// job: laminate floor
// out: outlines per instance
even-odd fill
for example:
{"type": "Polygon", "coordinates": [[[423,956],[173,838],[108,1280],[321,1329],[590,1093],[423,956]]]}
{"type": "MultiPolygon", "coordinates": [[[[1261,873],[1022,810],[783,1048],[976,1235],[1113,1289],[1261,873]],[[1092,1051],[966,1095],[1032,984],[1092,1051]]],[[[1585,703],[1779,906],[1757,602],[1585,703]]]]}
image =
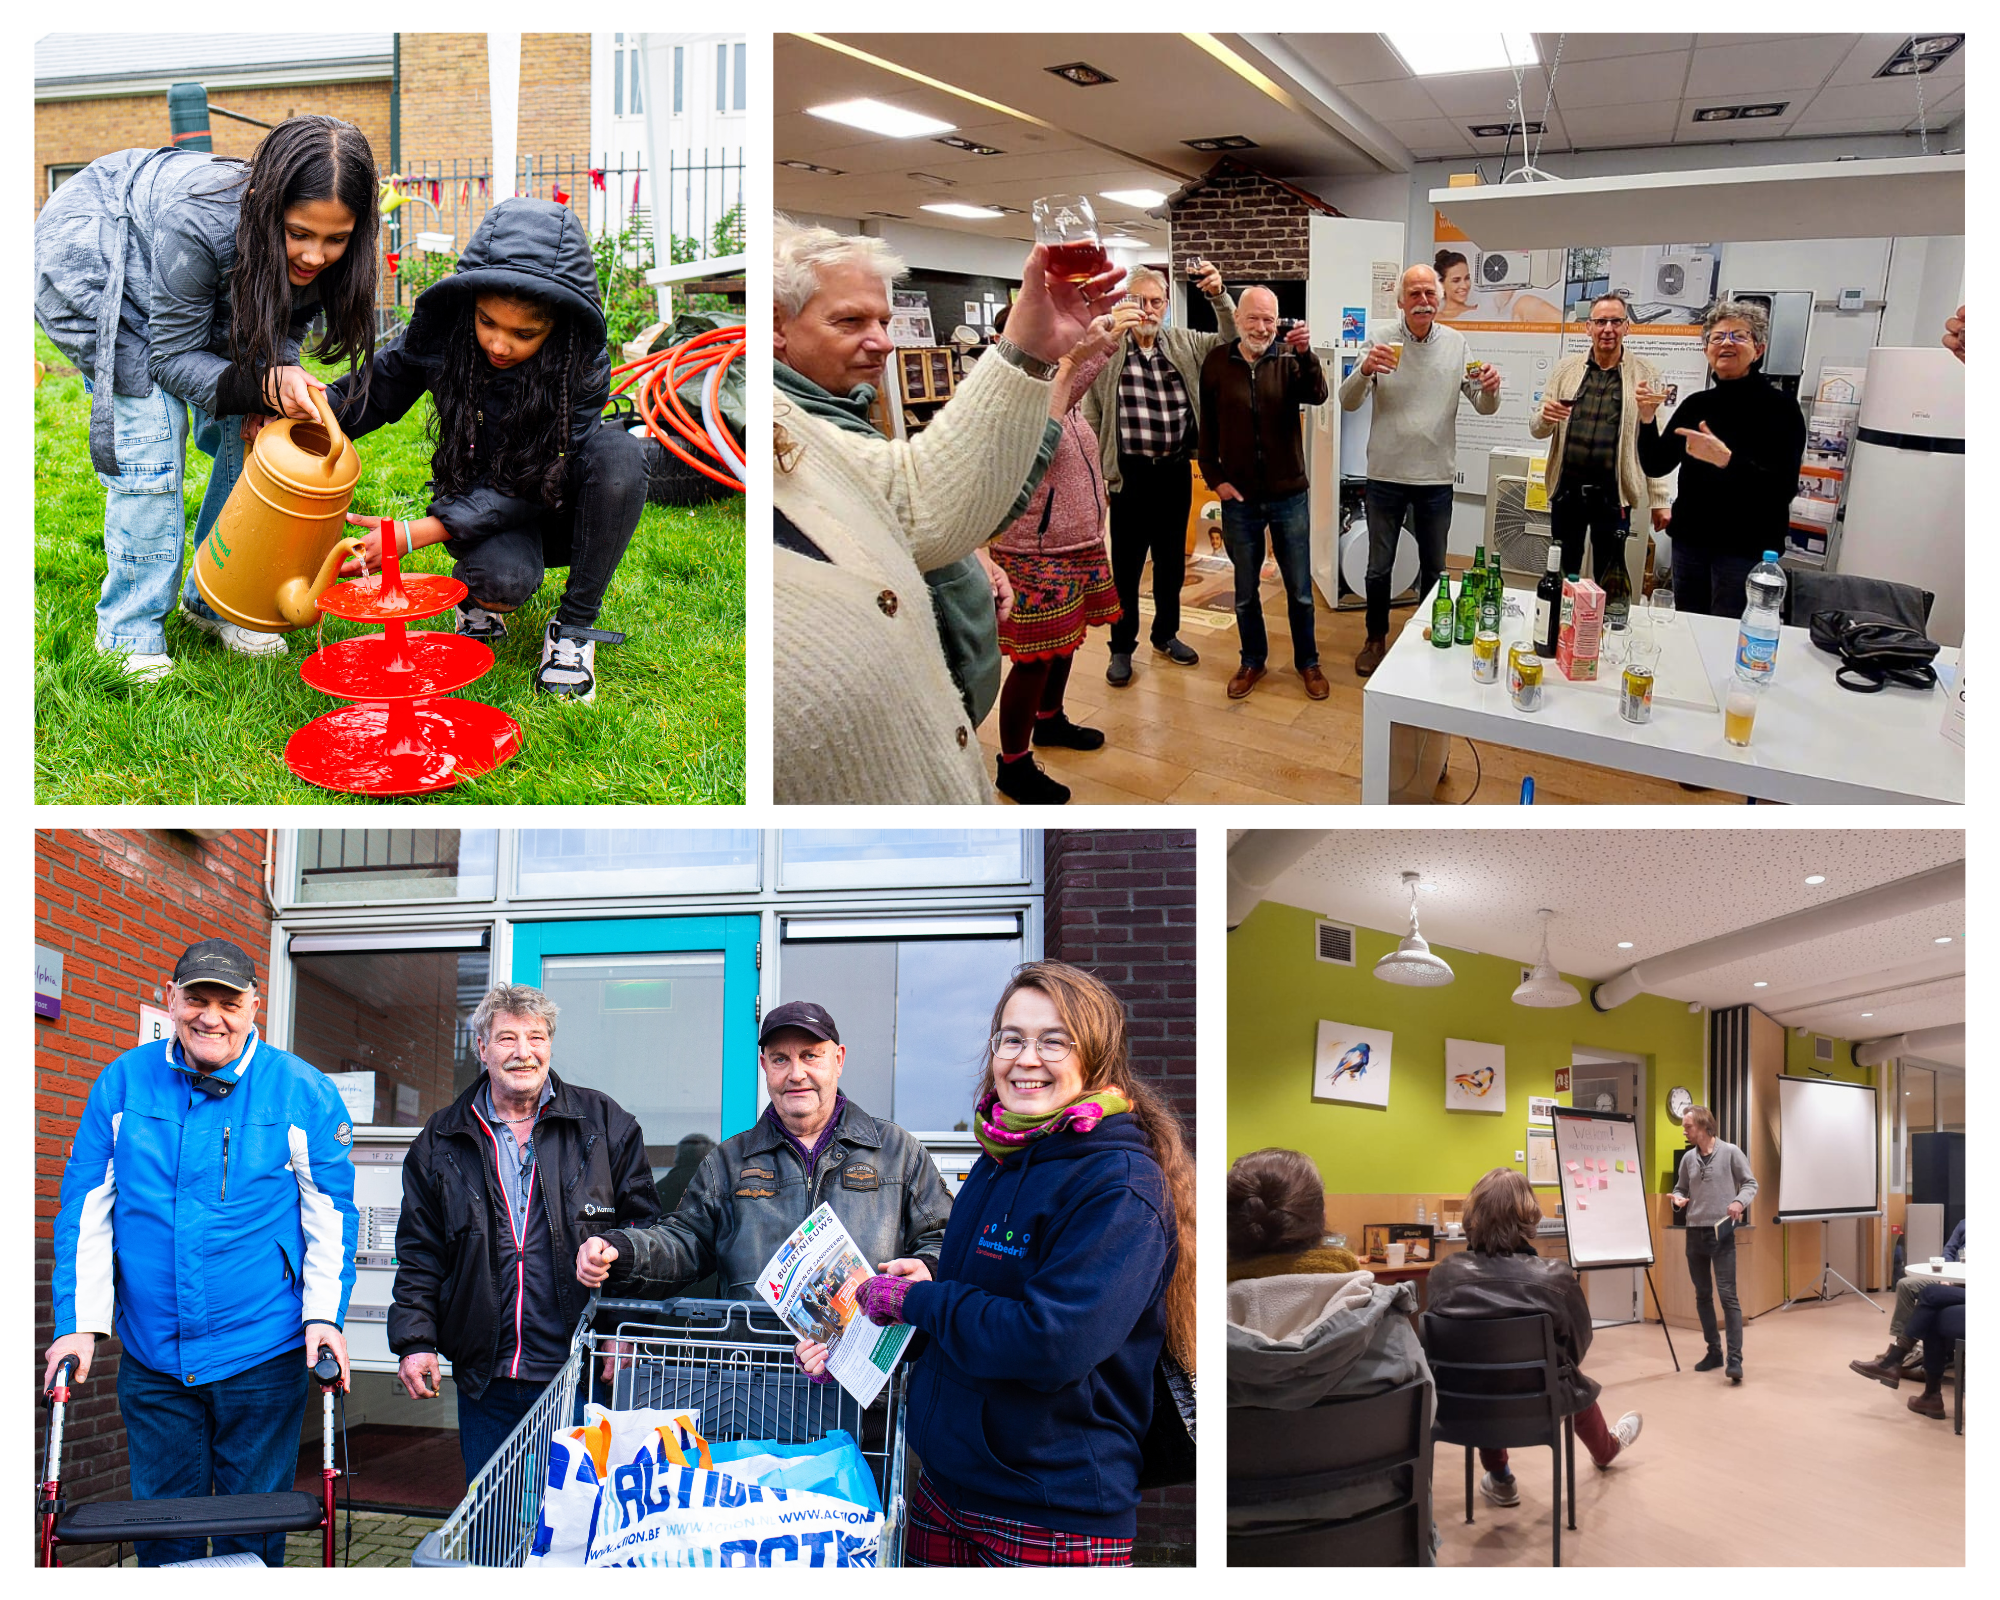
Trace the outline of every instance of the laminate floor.
{"type": "MultiPolygon", "coordinates": [[[[1181,636],[1202,657],[1197,667],[1179,667],[1151,651],[1142,628],[1133,684],[1121,690],[1107,685],[1108,629],[1093,628],[1076,660],[1065,703],[1072,720],[1104,730],[1108,743],[1099,751],[1038,750],[1036,754],[1050,775],[1072,788],[1072,803],[1359,803],[1363,681],[1352,669],[1366,632],[1362,613],[1318,607],[1315,634],[1332,695],[1323,702],[1309,701],[1291,661],[1290,631],[1282,598],[1272,595],[1264,605],[1273,671],[1245,700],[1229,701],[1224,690],[1240,659],[1233,615],[1221,627],[1202,627],[1191,610],[1181,636]]],[[[1690,792],[1672,782],[1488,744],[1453,739],[1439,802],[1518,805],[1523,777],[1534,776],[1537,804],[1742,804],[1742,796],[1718,791],[1690,792]]],[[[997,711],[979,729],[990,763],[999,751],[997,711]]],[[[1405,626],[1424,626],[1413,607],[1391,613],[1392,638],[1405,626]]]]}
{"type": "MultiPolygon", "coordinates": [[[[1878,1353],[1886,1345],[1887,1317],[1852,1295],[1765,1314],[1745,1328],[1745,1381],[1732,1387],[1721,1374],[1691,1371],[1703,1348],[1698,1331],[1673,1331],[1683,1370],[1676,1374],[1657,1323],[1599,1330],[1584,1368],[1605,1387],[1600,1403],[1609,1422],[1634,1409],[1645,1417],[1640,1439],[1604,1472],[1578,1446],[1576,1531],[1562,1530],[1564,1566],[1957,1566],[1965,1561],[1965,1436],[1951,1432],[1951,1383],[1944,1390],[1948,1420],[1937,1422],[1908,1411],[1909,1383],[1894,1391],[1849,1372],[1848,1361],[1878,1353]]],[[[1463,1450],[1440,1446],[1433,1465],[1434,1513],[1442,1537],[1441,1566],[1546,1566],[1550,1561],[1551,1489],[1547,1450],[1513,1452],[1521,1505],[1502,1510],[1474,1493],[1474,1525],[1464,1521],[1463,1450]]]]}

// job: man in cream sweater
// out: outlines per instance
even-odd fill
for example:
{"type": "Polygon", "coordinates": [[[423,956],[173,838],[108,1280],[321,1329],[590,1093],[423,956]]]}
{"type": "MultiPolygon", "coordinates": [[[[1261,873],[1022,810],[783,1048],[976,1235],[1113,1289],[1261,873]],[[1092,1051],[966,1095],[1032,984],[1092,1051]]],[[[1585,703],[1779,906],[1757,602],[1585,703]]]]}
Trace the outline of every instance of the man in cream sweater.
{"type": "Polygon", "coordinates": [[[1671,1197],[1674,1207],[1685,1210],[1687,1258],[1707,1347],[1704,1358],[1695,1365],[1695,1371],[1711,1371],[1725,1363],[1713,1302],[1719,1295],[1724,1309],[1727,1340],[1726,1376],[1733,1385],[1742,1381],[1742,1318],[1736,1283],[1735,1227],[1742,1222],[1759,1187],[1743,1150],[1718,1138],[1716,1118],[1707,1107],[1693,1106],[1683,1115],[1683,1131],[1694,1147],[1683,1157],[1671,1197]]]}
{"type": "Polygon", "coordinates": [[[1436,323],[1441,284],[1433,267],[1416,264],[1403,273],[1398,292],[1399,324],[1386,341],[1376,340],[1338,391],[1342,410],[1353,411],[1372,396],[1365,505],[1370,543],[1366,583],[1366,640],[1354,663],[1358,676],[1370,676],[1386,654],[1391,573],[1405,515],[1412,512],[1420,562],[1419,595],[1428,594],[1442,576],[1456,475],[1456,411],[1461,395],[1483,416],[1497,412],[1502,378],[1491,365],[1470,362],[1464,334],[1436,323]]]}

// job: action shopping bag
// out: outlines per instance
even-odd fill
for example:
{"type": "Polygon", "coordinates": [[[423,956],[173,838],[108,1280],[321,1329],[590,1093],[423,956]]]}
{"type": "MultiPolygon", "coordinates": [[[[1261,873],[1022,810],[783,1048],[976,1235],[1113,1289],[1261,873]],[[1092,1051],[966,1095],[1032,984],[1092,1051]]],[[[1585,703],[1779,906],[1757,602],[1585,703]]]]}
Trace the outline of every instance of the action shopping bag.
{"type": "Polygon", "coordinates": [[[712,1446],[715,1465],[735,1477],[751,1480],[763,1486],[807,1491],[846,1501],[878,1513],[882,1508],[874,1476],[853,1435],[836,1428],[815,1443],[783,1444],[770,1440],[726,1442],[712,1446]]]}
{"type": "Polygon", "coordinates": [[[671,1434],[677,1450],[707,1450],[698,1432],[698,1413],[649,1409],[613,1412],[593,1403],[585,1407],[586,1424],[558,1432],[551,1441],[540,1517],[524,1566],[583,1567],[598,1514],[601,1487],[614,1459],[627,1460],[646,1449],[652,1440],[671,1434]]]}

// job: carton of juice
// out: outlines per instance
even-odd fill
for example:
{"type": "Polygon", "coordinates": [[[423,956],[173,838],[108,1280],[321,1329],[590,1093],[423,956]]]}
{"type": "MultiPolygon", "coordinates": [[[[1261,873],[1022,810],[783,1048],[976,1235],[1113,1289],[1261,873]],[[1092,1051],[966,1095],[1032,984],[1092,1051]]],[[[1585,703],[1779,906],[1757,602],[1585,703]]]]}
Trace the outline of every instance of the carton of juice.
{"type": "Polygon", "coordinates": [[[1558,645],[1557,666],[1570,681],[1593,681],[1598,676],[1598,660],[1606,600],[1604,590],[1592,580],[1578,579],[1565,582],[1558,645]]]}

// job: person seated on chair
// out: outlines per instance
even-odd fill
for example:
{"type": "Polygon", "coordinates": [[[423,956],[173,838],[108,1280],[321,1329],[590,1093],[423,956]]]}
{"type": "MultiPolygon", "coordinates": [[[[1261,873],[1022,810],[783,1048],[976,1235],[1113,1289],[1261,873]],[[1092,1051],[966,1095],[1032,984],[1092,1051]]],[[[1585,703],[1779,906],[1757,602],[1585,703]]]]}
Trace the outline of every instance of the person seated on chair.
{"type": "MultiPolygon", "coordinates": [[[[1893,1389],[1898,1386],[1907,1360],[1917,1343],[1917,1336],[1910,1333],[1910,1325],[1918,1308],[1920,1291],[1938,1280],[1907,1273],[1896,1283],[1895,1304],[1889,1329],[1890,1345],[1880,1356],[1850,1362],[1850,1370],[1874,1379],[1893,1389]]],[[[1965,1242],[1965,1221],[1961,1219],[1944,1248],[1944,1260],[1955,1263],[1962,1259],[1965,1242]]]]}
{"type": "Polygon", "coordinates": [[[1323,1180],[1312,1160],[1298,1151],[1270,1147],[1237,1158],[1227,1177],[1227,1281],[1297,1274],[1354,1273],[1361,1265],[1349,1249],[1323,1244],[1325,1195],[1323,1180]]]}
{"type": "MultiPolygon", "coordinates": [[[[1574,1431],[1601,1470],[1638,1438],[1643,1421],[1639,1412],[1626,1412],[1614,1426],[1607,1426],[1598,1403],[1601,1386],[1579,1370],[1592,1341],[1592,1318],[1577,1273],[1565,1262],[1536,1254],[1534,1240],[1543,1213],[1525,1176],[1510,1168],[1494,1168],[1476,1184],[1467,1200],[1464,1219],[1469,1249],[1445,1257],[1430,1271],[1427,1310],[1435,1316],[1471,1319],[1550,1315],[1559,1354],[1564,1408],[1574,1419],[1574,1431]]],[[[1481,1493],[1495,1505],[1512,1506],[1520,1501],[1505,1449],[1481,1449],[1481,1493]]]]}
{"type": "MultiPolygon", "coordinates": [[[[642,447],[622,427],[600,425],[611,379],[605,320],[589,238],[574,212],[552,201],[516,197],[488,211],[450,273],[416,298],[408,328],[372,357],[360,378],[342,378],[327,393],[351,440],[401,419],[427,392],[431,396],[432,492],[426,515],[397,523],[398,555],[443,542],[470,593],[454,612],[457,633],[490,645],[506,638],[505,616],[533,599],[550,567],[567,568],[563,593],[543,631],[541,661],[531,680],[533,691],[584,703],[595,701],[595,644],[623,642],[624,635],[595,627],[606,593],[633,537],[645,505],[646,475],[642,447]]],[[[361,554],[342,569],[349,578],[381,569],[381,518],[350,513],[348,523],[366,529],[361,554]]]]}
{"type": "MultiPolygon", "coordinates": [[[[1944,1369],[1954,1358],[1955,1344],[1965,1336],[1965,1285],[1933,1282],[1922,1286],[1918,1306],[1908,1325],[1908,1332],[1922,1343],[1925,1384],[1922,1393],[1908,1398],[1908,1410],[1942,1421],[1946,1413],[1940,1392],[1944,1369]]],[[[1954,1382],[1962,1382],[1962,1374],[1956,1374],[1954,1382]]]]}

